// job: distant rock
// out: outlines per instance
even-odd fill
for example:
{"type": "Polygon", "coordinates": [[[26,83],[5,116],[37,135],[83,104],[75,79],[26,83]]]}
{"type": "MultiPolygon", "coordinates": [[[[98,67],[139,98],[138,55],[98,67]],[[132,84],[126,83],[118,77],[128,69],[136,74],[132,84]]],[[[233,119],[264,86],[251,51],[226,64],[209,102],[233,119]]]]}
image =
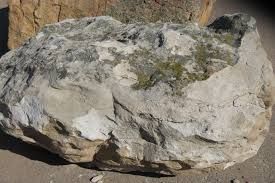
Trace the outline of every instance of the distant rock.
{"type": "Polygon", "coordinates": [[[273,84],[273,72],[271,64],[262,46],[256,28],[254,19],[246,15],[234,14],[219,18],[208,28],[201,28],[194,24],[150,23],[124,24],[110,17],[85,18],[80,20],[69,20],[46,26],[42,31],[19,48],[11,51],[2,57],[0,61],[0,126],[3,131],[27,142],[36,144],[74,163],[91,162],[98,167],[105,170],[153,172],[167,174],[175,174],[187,169],[197,169],[214,168],[223,169],[245,160],[255,155],[263,142],[268,131],[271,115],[273,84]]]}
{"type": "Polygon", "coordinates": [[[179,23],[187,21],[197,22],[202,25],[206,24],[210,18],[215,0],[135,0],[60,0],[56,1],[52,0],[38,0],[34,1],[26,0],[22,1],[16,0],[9,0],[10,17],[9,15],[10,22],[9,29],[9,48],[15,48],[21,45],[25,41],[39,31],[45,24],[54,23],[69,18],[77,18],[90,16],[109,15],[125,23],[141,21],[145,22],[170,21],[179,23]]]}

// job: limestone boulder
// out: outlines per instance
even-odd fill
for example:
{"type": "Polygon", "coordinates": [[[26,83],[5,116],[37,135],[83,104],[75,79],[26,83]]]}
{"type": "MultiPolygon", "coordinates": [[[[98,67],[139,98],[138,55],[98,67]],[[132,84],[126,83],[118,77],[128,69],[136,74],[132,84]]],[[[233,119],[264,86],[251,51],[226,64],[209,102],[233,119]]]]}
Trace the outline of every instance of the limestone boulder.
{"type": "Polygon", "coordinates": [[[77,0],[26,0],[22,1],[18,0],[9,0],[9,7],[10,11],[9,20],[10,24],[9,29],[9,48],[16,48],[29,38],[39,31],[45,24],[55,23],[68,18],[77,18],[89,16],[109,15],[125,23],[141,21],[146,22],[167,21],[171,21],[179,23],[187,21],[199,22],[202,25],[206,24],[211,14],[215,0],[150,0],[77,0]]]}
{"type": "Polygon", "coordinates": [[[0,126],[2,130],[13,136],[42,147],[73,163],[88,162],[104,170],[155,172],[165,174],[176,174],[184,170],[214,168],[223,169],[252,157],[256,154],[263,142],[269,128],[274,84],[272,66],[261,44],[254,18],[240,14],[222,16],[207,28],[201,28],[196,24],[148,23],[125,24],[110,17],[101,17],[67,20],[47,26],[21,47],[13,50],[2,57],[0,61],[0,126]]]}

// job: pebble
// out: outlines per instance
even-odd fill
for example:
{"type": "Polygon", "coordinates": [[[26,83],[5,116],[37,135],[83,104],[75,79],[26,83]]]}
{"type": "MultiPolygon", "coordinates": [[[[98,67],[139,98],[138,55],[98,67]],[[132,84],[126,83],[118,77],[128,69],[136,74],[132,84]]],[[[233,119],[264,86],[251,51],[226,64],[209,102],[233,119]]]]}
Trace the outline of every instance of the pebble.
{"type": "Polygon", "coordinates": [[[103,177],[103,175],[100,175],[93,177],[91,180],[92,183],[101,183],[103,182],[101,180],[103,177]],[[101,181],[101,182],[100,182],[100,181],[101,181]]]}
{"type": "Polygon", "coordinates": [[[231,179],[231,183],[239,183],[241,182],[237,179],[233,179],[232,181],[231,179]]]}

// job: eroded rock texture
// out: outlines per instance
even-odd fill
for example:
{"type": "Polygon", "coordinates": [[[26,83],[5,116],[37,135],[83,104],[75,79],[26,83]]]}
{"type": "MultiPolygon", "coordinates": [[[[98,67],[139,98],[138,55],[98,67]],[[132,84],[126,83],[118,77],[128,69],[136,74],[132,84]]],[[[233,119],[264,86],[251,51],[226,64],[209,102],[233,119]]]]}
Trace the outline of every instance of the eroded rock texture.
{"type": "Polygon", "coordinates": [[[18,0],[9,0],[10,15],[9,40],[9,48],[13,48],[17,47],[27,39],[34,35],[37,32],[46,24],[57,22],[69,18],[77,18],[89,16],[109,15],[125,23],[141,21],[145,22],[170,21],[179,23],[187,21],[193,21],[198,22],[202,25],[205,25],[210,17],[215,0],[150,0],[77,0],[26,0],[22,1],[18,0]]]}
{"type": "Polygon", "coordinates": [[[26,42],[23,46],[8,53],[0,59],[0,126],[3,131],[27,142],[36,144],[58,154],[70,162],[91,162],[101,169],[124,171],[141,171],[168,174],[175,174],[187,169],[224,168],[243,161],[255,155],[262,144],[268,130],[271,116],[273,79],[272,67],[262,46],[255,25],[255,20],[246,15],[237,14],[221,17],[207,28],[200,28],[195,24],[150,23],[124,24],[110,17],[85,18],[78,20],[68,20],[47,26],[35,37],[26,42]]]}

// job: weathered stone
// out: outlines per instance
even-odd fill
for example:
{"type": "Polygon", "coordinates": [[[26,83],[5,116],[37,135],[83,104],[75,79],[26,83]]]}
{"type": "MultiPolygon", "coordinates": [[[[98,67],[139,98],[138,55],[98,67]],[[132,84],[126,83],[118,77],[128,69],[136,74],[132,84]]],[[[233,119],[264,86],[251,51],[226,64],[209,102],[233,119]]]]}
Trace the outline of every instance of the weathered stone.
{"type": "Polygon", "coordinates": [[[80,20],[68,20],[55,24],[46,26],[38,35],[27,42],[21,47],[11,51],[2,57],[0,61],[0,125],[2,130],[27,142],[36,144],[49,150],[72,162],[90,162],[102,169],[111,169],[121,171],[138,171],[174,174],[186,169],[225,168],[254,156],[260,147],[268,131],[273,101],[272,96],[274,83],[272,66],[262,46],[255,25],[255,20],[246,15],[236,14],[220,18],[207,28],[201,28],[194,24],[150,23],[124,24],[110,17],[85,18],[80,20]]]}
{"type": "Polygon", "coordinates": [[[198,22],[202,25],[206,24],[212,11],[213,4],[215,0],[169,0],[169,2],[165,0],[106,0],[49,0],[45,1],[39,0],[26,0],[22,1],[18,0],[9,0],[10,15],[9,40],[9,48],[14,48],[19,46],[23,42],[32,36],[42,28],[46,24],[57,22],[69,18],[78,18],[87,16],[110,15],[117,19],[126,23],[139,21],[152,22],[160,20],[164,21],[183,22],[189,20],[198,22]]]}

